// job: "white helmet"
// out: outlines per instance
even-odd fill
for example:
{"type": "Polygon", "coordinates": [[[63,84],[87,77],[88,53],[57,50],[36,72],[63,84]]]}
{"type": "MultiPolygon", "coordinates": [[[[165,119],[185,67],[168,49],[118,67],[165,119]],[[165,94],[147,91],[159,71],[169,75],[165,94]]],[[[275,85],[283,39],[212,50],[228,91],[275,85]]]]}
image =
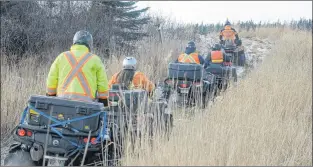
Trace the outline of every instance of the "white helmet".
{"type": "Polygon", "coordinates": [[[135,70],[136,68],[136,64],[137,62],[135,58],[133,57],[126,57],[123,61],[123,69],[131,69],[135,70]]]}

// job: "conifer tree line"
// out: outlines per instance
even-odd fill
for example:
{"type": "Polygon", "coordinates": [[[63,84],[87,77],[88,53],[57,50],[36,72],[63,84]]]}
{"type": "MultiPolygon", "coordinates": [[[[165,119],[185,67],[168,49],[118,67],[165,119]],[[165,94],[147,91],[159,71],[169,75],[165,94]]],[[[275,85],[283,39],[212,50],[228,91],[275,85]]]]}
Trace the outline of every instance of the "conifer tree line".
{"type": "MultiPolygon", "coordinates": [[[[205,35],[212,32],[219,32],[223,27],[223,23],[211,24],[189,24],[173,22],[163,17],[147,15],[148,8],[138,8],[135,1],[67,1],[1,1],[1,55],[9,55],[14,54],[19,56],[30,55],[40,55],[45,51],[52,51],[59,52],[70,49],[68,48],[72,43],[72,38],[76,31],[81,30],[87,30],[91,32],[94,38],[94,47],[100,52],[109,54],[113,51],[127,52],[132,53],[136,48],[136,42],[146,37],[148,40],[167,39],[190,40],[195,39],[195,35],[205,35]]],[[[261,27],[289,27],[295,29],[307,30],[312,31],[312,19],[299,19],[301,20],[281,23],[279,20],[275,23],[247,21],[240,21],[234,24],[240,27],[241,30],[253,31],[261,27]]]]}
{"type": "Polygon", "coordinates": [[[138,9],[135,1],[40,1],[1,1],[1,50],[7,54],[23,54],[29,52],[39,53],[43,50],[47,49],[62,50],[68,49],[71,44],[73,36],[77,30],[87,30],[93,34],[94,40],[94,47],[103,49],[104,51],[110,48],[114,49],[129,48],[133,47],[133,42],[139,40],[148,34],[141,28],[149,22],[149,17],[144,14],[149,8],[138,9]]]}
{"type": "MultiPolygon", "coordinates": [[[[301,18],[298,20],[293,20],[289,22],[284,21],[283,23],[279,20],[278,20],[274,22],[265,22],[259,21],[261,22],[256,22],[252,20],[246,21],[239,21],[232,24],[236,26],[241,30],[250,31],[254,31],[258,28],[262,28],[260,27],[267,28],[288,28],[301,30],[310,31],[312,30],[312,19],[307,19],[301,18]]],[[[206,24],[200,23],[202,24],[197,25],[199,33],[203,35],[205,35],[209,33],[210,32],[217,32],[221,30],[223,26],[223,23],[211,24],[206,24]]]]}

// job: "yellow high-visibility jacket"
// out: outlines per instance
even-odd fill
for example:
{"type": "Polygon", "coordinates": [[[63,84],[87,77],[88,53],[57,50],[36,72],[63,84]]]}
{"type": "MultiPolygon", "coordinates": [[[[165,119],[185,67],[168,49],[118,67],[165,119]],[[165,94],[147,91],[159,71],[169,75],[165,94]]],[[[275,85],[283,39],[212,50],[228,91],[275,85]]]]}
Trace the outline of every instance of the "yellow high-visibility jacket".
{"type": "Polygon", "coordinates": [[[82,45],[73,45],[69,51],[61,53],[55,60],[51,66],[47,79],[46,86],[47,84],[47,94],[52,95],[56,95],[59,97],[69,98],[70,99],[84,101],[92,101],[97,98],[102,99],[107,99],[109,87],[108,86],[108,81],[104,65],[99,57],[89,52],[89,50],[86,46],[82,45]]]}

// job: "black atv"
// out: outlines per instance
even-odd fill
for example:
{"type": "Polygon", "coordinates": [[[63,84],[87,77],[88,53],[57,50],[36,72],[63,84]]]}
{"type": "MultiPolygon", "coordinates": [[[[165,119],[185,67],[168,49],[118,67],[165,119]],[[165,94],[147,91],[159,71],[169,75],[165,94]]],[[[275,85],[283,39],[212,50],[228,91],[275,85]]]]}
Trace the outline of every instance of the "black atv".
{"type": "Polygon", "coordinates": [[[241,40],[237,41],[235,41],[235,43],[231,40],[226,40],[221,42],[222,44],[222,49],[226,55],[227,56],[231,58],[231,62],[236,66],[244,66],[245,64],[246,56],[245,58],[244,50],[241,44],[241,40]],[[238,43],[239,45],[235,44],[238,43]]]}
{"type": "Polygon", "coordinates": [[[143,134],[148,134],[148,138],[152,138],[155,133],[160,132],[169,134],[172,127],[173,117],[170,111],[167,107],[167,102],[162,98],[149,98],[148,92],[140,89],[136,89],[130,90],[124,86],[118,84],[114,84],[109,92],[109,97],[110,111],[116,115],[120,115],[122,119],[119,122],[120,131],[124,132],[123,139],[127,136],[131,136],[133,143],[136,139],[140,139],[143,134]]]}
{"type": "Polygon", "coordinates": [[[170,63],[168,70],[168,76],[163,83],[168,87],[167,98],[172,98],[181,106],[192,106],[197,105],[205,108],[211,98],[211,92],[214,91],[214,82],[212,82],[213,77],[208,80],[206,75],[204,75],[204,71],[203,66],[198,64],[174,63],[170,63]]]}
{"type": "MultiPolygon", "coordinates": [[[[226,58],[226,62],[222,63],[211,63],[206,67],[205,72],[208,74],[214,74],[216,78],[215,81],[215,85],[218,89],[217,90],[221,91],[221,90],[225,91],[228,87],[232,78],[234,79],[234,82],[237,82],[237,72],[236,68],[232,66],[232,64],[229,59],[230,58],[226,58]],[[228,59],[228,63],[227,61],[228,59]]],[[[217,91],[215,91],[214,93],[215,97],[217,95],[217,91]]]]}
{"type": "Polygon", "coordinates": [[[16,144],[11,145],[9,154],[4,161],[4,165],[22,166],[20,165],[40,166],[45,165],[49,166],[82,165],[88,166],[103,165],[114,165],[113,160],[115,156],[113,149],[114,142],[112,134],[113,129],[107,125],[107,113],[110,109],[104,107],[102,103],[92,102],[83,102],[55,97],[51,97],[34,95],[29,98],[28,105],[22,115],[20,122],[13,131],[12,134],[16,144]]]}

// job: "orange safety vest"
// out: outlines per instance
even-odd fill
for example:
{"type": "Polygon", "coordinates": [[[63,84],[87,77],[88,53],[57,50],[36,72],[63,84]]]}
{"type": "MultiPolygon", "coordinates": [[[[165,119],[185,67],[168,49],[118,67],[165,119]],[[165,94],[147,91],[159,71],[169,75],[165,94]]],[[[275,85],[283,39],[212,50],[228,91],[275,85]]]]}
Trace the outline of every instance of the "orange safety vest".
{"type": "Polygon", "coordinates": [[[231,26],[225,26],[224,30],[221,31],[221,35],[223,36],[224,40],[230,39],[233,40],[235,39],[235,34],[236,34],[231,28],[231,26]]]}
{"type": "Polygon", "coordinates": [[[188,55],[189,54],[184,53],[182,54],[178,57],[178,62],[185,63],[193,63],[200,64],[200,59],[199,61],[198,53],[192,53],[188,55]]]}
{"type": "Polygon", "coordinates": [[[211,54],[211,62],[214,63],[222,63],[224,61],[223,58],[223,52],[221,51],[212,51],[211,54]]]}

